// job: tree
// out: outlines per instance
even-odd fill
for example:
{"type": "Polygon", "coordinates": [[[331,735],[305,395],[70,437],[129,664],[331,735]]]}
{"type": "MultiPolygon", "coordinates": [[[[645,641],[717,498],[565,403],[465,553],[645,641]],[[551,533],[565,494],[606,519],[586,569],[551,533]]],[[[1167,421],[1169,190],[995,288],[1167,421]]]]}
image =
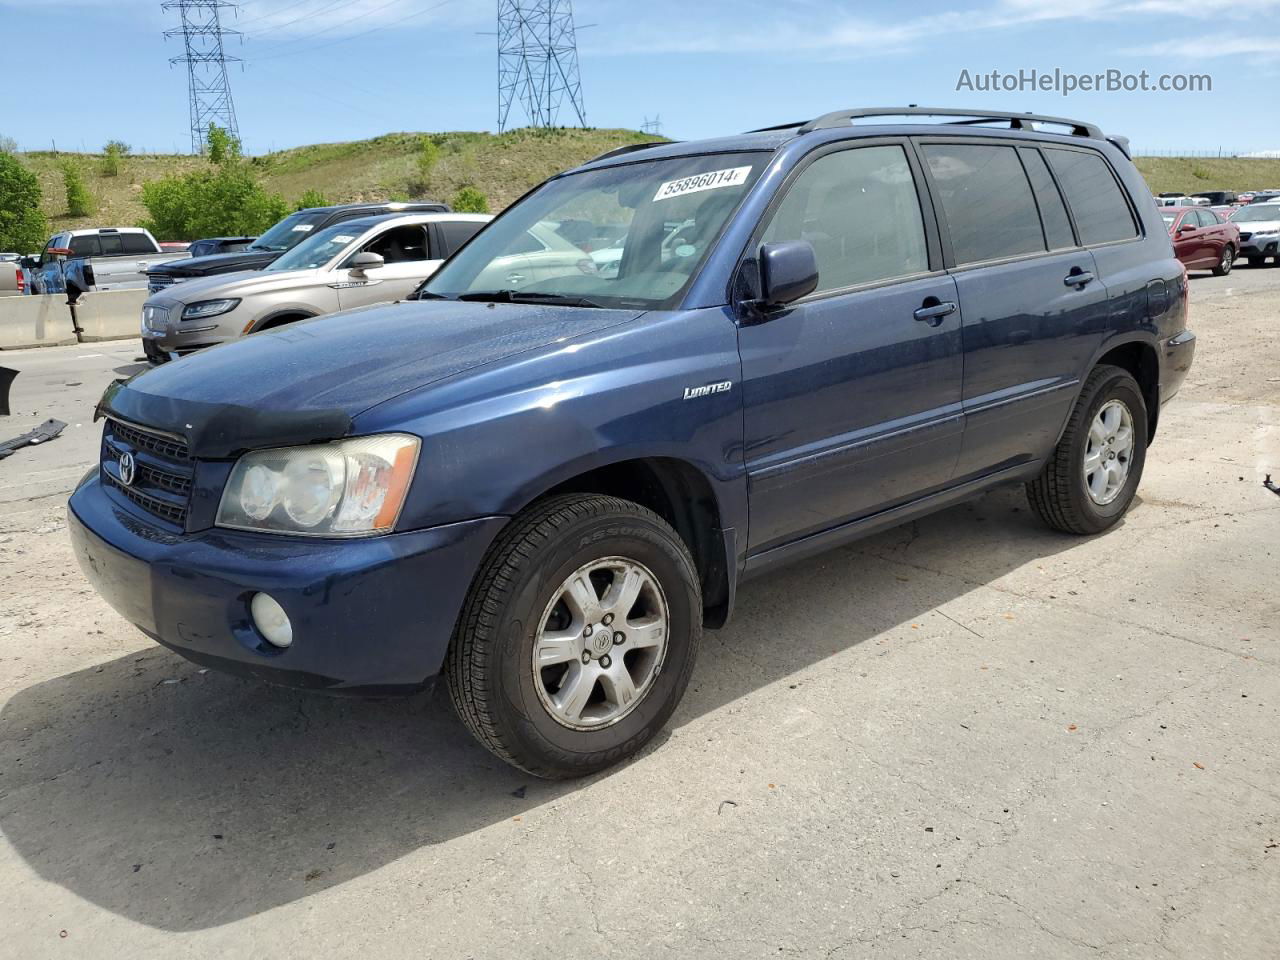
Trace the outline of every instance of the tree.
{"type": "Polygon", "coordinates": [[[295,211],[300,210],[317,207],[323,207],[328,205],[328,201],[324,194],[313,188],[307,190],[297,201],[294,206],[295,211]]]}
{"type": "Polygon", "coordinates": [[[463,186],[455,195],[451,203],[452,208],[457,212],[470,213],[489,213],[488,198],[479,190],[471,186],[463,186]]]}
{"type": "Polygon", "coordinates": [[[71,160],[66,160],[61,165],[66,197],[68,215],[75,217],[86,217],[91,215],[93,211],[93,200],[84,182],[81,172],[77,163],[71,160]]]}
{"type": "Polygon", "coordinates": [[[425,190],[431,182],[432,175],[441,155],[440,147],[431,137],[423,137],[420,151],[417,162],[420,188],[425,190]]]}
{"type": "Polygon", "coordinates": [[[16,154],[18,151],[18,146],[17,142],[14,138],[4,135],[0,135],[0,153],[16,154]]]}
{"type": "Polygon", "coordinates": [[[131,147],[127,144],[119,140],[111,140],[104,147],[104,154],[102,166],[102,176],[107,177],[114,177],[119,175],[122,159],[130,153],[131,147]]]}
{"type": "Polygon", "coordinates": [[[211,162],[218,165],[238,161],[241,157],[241,147],[240,142],[231,136],[229,132],[213,123],[210,123],[207,137],[208,155],[211,162]]]}
{"type": "Polygon", "coordinates": [[[36,175],[25,168],[11,152],[0,150],[0,249],[28,253],[38,251],[48,239],[48,225],[41,210],[41,191],[36,175]]]}

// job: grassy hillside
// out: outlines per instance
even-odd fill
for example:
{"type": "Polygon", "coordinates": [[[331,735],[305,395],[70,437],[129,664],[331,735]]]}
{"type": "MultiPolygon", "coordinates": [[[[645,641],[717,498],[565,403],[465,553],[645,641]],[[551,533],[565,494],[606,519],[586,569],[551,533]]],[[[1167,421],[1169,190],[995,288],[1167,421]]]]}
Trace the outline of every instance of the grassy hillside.
{"type": "MultiPolygon", "coordinates": [[[[550,132],[523,130],[500,135],[460,132],[429,135],[440,146],[440,158],[429,182],[421,184],[417,166],[422,134],[395,133],[368,140],[301,147],[254,158],[267,189],[293,203],[307,190],[316,189],[332,203],[360,200],[426,198],[448,201],[462,186],[471,185],[485,194],[495,212],[550,175],[620,145],[653,139],[648,135],[628,130],[566,130],[550,132]]],[[[133,225],[147,216],[140,200],[143,182],[197,168],[205,161],[185,155],[148,155],[125,158],[118,177],[103,177],[101,155],[36,152],[23,155],[27,164],[38,174],[44,194],[44,207],[53,229],[106,225],[133,225]],[[68,217],[59,163],[68,159],[78,162],[97,207],[92,218],[68,217]]],[[[1213,189],[1239,190],[1280,186],[1280,159],[1216,159],[1138,158],[1137,164],[1154,193],[1174,191],[1191,192],[1213,189]]]]}
{"type": "Polygon", "coordinates": [[[1280,188],[1280,158],[1185,158],[1139,157],[1135,162],[1154,194],[1169,192],[1194,193],[1211,190],[1244,191],[1254,189],[1280,188]]]}
{"type": "MultiPolygon", "coordinates": [[[[388,134],[371,140],[306,146],[253,158],[267,190],[282,194],[292,205],[306,190],[316,189],[331,203],[367,200],[424,198],[449,201],[462,186],[473,186],[488,197],[491,210],[499,211],[534,185],[558,172],[618,146],[655,139],[634,130],[564,130],[551,132],[522,130],[500,135],[462,132],[429,135],[439,144],[440,156],[428,182],[422,184],[417,165],[423,135],[407,133],[388,134]]],[[[21,155],[42,183],[45,211],[53,229],[136,224],[147,216],[140,199],[143,182],[195,169],[205,161],[186,155],[144,155],[124,158],[118,177],[102,177],[102,155],[35,152],[21,155]],[[67,217],[60,164],[68,159],[77,161],[97,206],[90,218],[67,217]]]]}

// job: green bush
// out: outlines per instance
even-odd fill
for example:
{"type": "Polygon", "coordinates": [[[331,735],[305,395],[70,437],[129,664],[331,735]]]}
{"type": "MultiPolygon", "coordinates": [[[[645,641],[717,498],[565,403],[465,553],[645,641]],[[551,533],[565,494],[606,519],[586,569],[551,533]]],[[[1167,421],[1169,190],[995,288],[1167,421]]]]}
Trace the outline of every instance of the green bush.
{"type": "Polygon", "coordinates": [[[131,147],[127,144],[119,140],[111,140],[104,146],[103,153],[104,153],[101,172],[103,177],[114,177],[119,175],[122,159],[130,153],[131,147]]]}
{"type": "Polygon", "coordinates": [[[1196,166],[1192,170],[1192,176],[1199,180],[1208,180],[1212,179],[1212,173],[1204,167],[1196,166]]]}
{"type": "Polygon", "coordinates": [[[91,215],[93,211],[93,200],[85,184],[78,163],[68,160],[61,164],[62,175],[66,193],[67,213],[73,217],[86,217],[91,215]]]}
{"type": "Polygon", "coordinates": [[[313,188],[307,190],[297,201],[294,206],[294,210],[301,210],[309,208],[328,206],[328,201],[324,194],[313,188]]]}
{"type": "Polygon", "coordinates": [[[225,161],[218,167],[148,182],[143,185],[142,201],[150,217],[145,224],[159,240],[179,240],[222,235],[259,235],[289,212],[288,205],[280,195],[267,193],[258,181],[250,164],[225,161]]]}
{"type": "Polygon", "coordinates": [[[488,200],[484,193],[471,186],[464,186],[455,195],[451,203],[452,208],[457,212],[470,213],[489,213],[488,200]]]}
{"type": "Polygon", "coordinates": [[[0,249],[22,253],[30,253],[39,250],[48,239],[49,228],[41,209],[41,192],[37,176],[25,168],[10,151],[0,151],[0,249]]]}
{"type": "Polygon", "coordinates": [[[239,141],[232,137],[228,131],[210,122],[206,140],[208,157],[213,164],[221,165],[239,160],[241,156],[241,146],[239,141]]]}
{"type": "Polygon", "coordinates": [[[434,140],[428,137],[422,137],[422,144],[417,161],[420,189],[426,189],[431,182],[431,178],[440,158],[441,152],[440,148],[434,140]]]}

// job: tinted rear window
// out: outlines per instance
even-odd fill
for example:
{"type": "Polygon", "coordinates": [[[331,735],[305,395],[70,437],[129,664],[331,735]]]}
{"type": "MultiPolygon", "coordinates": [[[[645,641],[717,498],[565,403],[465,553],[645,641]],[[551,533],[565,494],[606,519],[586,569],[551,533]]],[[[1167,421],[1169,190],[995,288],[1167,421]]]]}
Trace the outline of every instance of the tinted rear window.
{"type": "Polygon", "coordinates": [[[85,236],[72,237],[69,244],[72,257],[95,257],[101,255],[101,247],[97,236],[85,236]]]}
{"type": "Polygon", "coordinates": [[[126,233],[121,235],[121,239],[124,253],[128,255],[143,254],[151,254],[156,252],[155,248],[144,234],[136,233],[126,233]]]}
{"type": "Polygon", "coordinates": [[[1023,148],[1019,152],[1036,197],[1044,227],[1049,249],[1054,250],[1075,247],[1075,240],[1064,202],[1045,162],[1038,150],[1023,148]]]}
{"type": "Polygon", "coordinates": [[[1064,190],[1083,243],[1090,245],[1129,239],[1137,236],[1137,228],[1123,192],[1109,166],[1098,154],[1066,149],[1048,148],[1046,152],[1055,173],[1064,190]]]}
{"type": "Polygon", "coordinates": [[[462,246],[484,226],[485,222],[455,221],[446,221],[439,224],[446,248],[442,255],[447,257],[462,246]]]}
{"type": "Polygon", "coordinates": [[[1014,147],[961,144],[934,144],[923,147],[946,219],[957,264],[973,263],[1041,252],[1046,248],[1038,212],[1029,182],[1014,147]]]}

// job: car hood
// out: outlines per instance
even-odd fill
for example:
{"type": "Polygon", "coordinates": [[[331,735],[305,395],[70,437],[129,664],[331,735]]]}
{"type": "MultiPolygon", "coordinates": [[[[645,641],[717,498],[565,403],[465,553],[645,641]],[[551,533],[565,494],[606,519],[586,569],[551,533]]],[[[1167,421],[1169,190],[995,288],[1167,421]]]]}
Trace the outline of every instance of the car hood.
{"type": "Polygon", "coordinates": [[[162,288],[150,298],[149,302],[159,305],[188,305],[198,301],[226,298],[243,298],[258,293],[269,292],[285,288],[318,285],[324,282],[318,270],[273,271],[252,270],[226,274],[193,278],[172,286],[162,288]]]}
{"type": "Polygon", "coordinates": [[[339,313],[270,330],[197,353],[111,385],[99,405],[99,412],[185,438],[194,457],[227,458],[247,449],[333,439],[346,435],[356,415],[382,402],[483,365],[496,362],[554,343],[565,342],[634,320],[642,312],[553,306],[442,301],[406,301],[339,313]]]}
{"type": "Polygon", "coordinates": [[[1256,221],[1238,221],[1234,220],[1230,221],[1234,226],[1238,227],[1241,232],[1247,232],[1252,233],[1262,231],[1271,231],[1280,228],[1280,215],[1275,219],[1256,221]]]}
{"type": "Polygon", "coordinates": [[[150,271],[168,276],[185,278],[206,276],[244,270],[257,270],[270,264],[280,256],[282,252],[256,251],[245,251],[182,259],[157,266],[150,271]]]}

